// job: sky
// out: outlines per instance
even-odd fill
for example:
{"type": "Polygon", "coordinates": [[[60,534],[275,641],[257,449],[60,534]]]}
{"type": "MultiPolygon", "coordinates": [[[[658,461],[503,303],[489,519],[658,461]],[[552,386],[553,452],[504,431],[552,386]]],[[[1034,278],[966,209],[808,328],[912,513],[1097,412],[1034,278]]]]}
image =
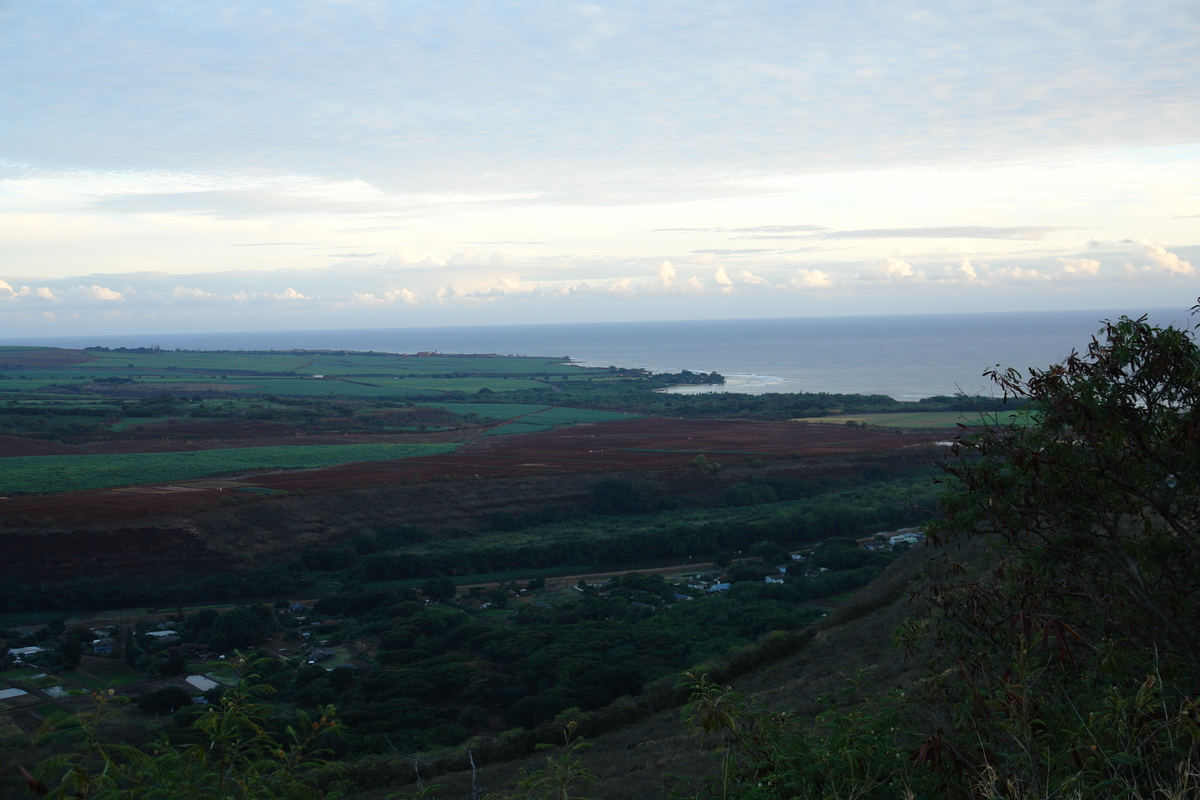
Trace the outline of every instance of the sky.
{"type": "Polygon", "coordinates": [[[1200,9],[1195,0],[947,2],[480,2],[145,2],[0,0],[0,337],[603,321],[1189,306],[1200,291],[1200,9]]]}

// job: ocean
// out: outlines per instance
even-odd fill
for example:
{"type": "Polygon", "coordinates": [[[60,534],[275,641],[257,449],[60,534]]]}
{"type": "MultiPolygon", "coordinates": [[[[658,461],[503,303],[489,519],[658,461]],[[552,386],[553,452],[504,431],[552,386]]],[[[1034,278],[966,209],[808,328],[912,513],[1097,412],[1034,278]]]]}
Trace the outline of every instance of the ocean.
{"type": "MultiPolygon", "coordinates": [[[[725,387],[690,387],[678,391],[813,392],[883,394],[904,400],[958,392],[992,394],[992,387],[982,372],[997,365],[1022,369],[1059,363],[1074,349],[1082,351],[1105,319],[1115,319],[1127,311],[1029,312],[602,323],[546,324],[341,330],[77,336],[7,341],[3,344],[35,343],[62,347],[158,345],[165,349],[344,349],[400,352],[489,353],[570,357],[582,365],[640,367],[655,371],[719,372],[728,378],[725,387]]],[[[1186,308],[1145,311],[1155,324],[1188,324],[1186,308]]]]}

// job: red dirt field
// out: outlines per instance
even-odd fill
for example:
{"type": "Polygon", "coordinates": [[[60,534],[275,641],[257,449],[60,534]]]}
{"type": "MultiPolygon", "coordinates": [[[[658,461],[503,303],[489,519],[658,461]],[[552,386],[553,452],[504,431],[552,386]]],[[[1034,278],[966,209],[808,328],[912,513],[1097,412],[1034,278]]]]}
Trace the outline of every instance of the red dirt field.
{"type": "Polygon", "coordinates": [[[0,368],[29,368],[42,369],[66,366],[93,361],[95,357],[79,350],[52,348],[20,348],[0,350],[0,368]]]}
{"type": "Polygon", "coordinates": [[[77,447],[56,442],[13,436],[0,436],[0,458],[26,456],[51,455],[72,455],[83,454],[87,451],[77,447]]]}
{"type": "MultiPolygon", "coordinates": [[[[457,453],[389,461],[356,463],[314,470],[178,482],[174,484],[87,491],[44,496],[14,497],[0,501],[0,520],[14,520],[24,515],[34,522],[49,518],[61,524],[113,521],[176,514],[214,503],[226,493],[242,488],[319,491],[379,484],[401,484],[445,480],[554,474],[585,471],[661,470],[685,466],[702,454],[711,462],[742,461],[757,457],[815,457],[868,452],[888,452],[945,439],[945,431],[898,433],[818,424],[724,420],[687,420],[652,418],[590,424],[519,436],[476,438],[457,453]]],[[[354,437],[321,437],[322,441],[350,442],[354,437]]]]}

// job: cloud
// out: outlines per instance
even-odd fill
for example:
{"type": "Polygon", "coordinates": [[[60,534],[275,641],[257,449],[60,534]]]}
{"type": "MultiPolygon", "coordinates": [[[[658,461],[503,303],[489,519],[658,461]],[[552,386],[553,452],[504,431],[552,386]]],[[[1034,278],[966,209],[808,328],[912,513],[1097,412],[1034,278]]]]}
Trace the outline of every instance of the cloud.
{"type": "Polygon", "coordinates": [[[186,287],[178,284],[171,292],[172,297],[183,299],[205,299],[214,298],[214,294],[198,288],[186,287]]]}
{"type": "Polygon", "coordinates": [[[665,291],[670,291],[676,279],[677,272],[670,261],[664,260],[660,265],[658,269],[658,274],[661,287],[665,291]]]}
{"type": "Polygon", "coordinates": [[[304,300],[311,299],[298,292],[293,287],[289,287],[275,297],[281,300],[304,300]]]}
{"type": "Polygon", "coordinates": [[[396,252],[396,256],[388,261],[387,266],[394,267],[411,267],[416,268],[445,266],[446,262],[433,253],[415,251],[403,245],[396,252]]]}
{"type": "Polygon", "coordinates": [[[872,229],[833,231],[822,235],[823,238],[842,239],[917,238],[965,238],[1042,241],[1047,234],[1064,229],[1056,227],[1023,226],[1015,227],[957,226],[943,227],[872,229]]]}
{"type": "Polygon", "coordinates": [[[1017,267],[1002,267],[990,270],[990,275],[1007,281],[1020,282],[1042,282],[1051,280],[1051,276],[1047,274],[1040,272],[1036,269],[1017,267]]]}
{"type": "Polygon", "coordinates": [[[714,279],[721,288],[722,293],[729,293],[732,291],[733,283],[732,279],[728,276],[724,266],[718,266],[714,274],[714,279]]]}
{"type": "Polygon", "coordinates": [[[628,296],[634,294],[633,284],[631,279],[627,277],[623,277],[609,283],[605,286],[605,290],[615,295],[623,295],[628,296]]]}
{"type": "MultiPolygon", "coordinates": [[[[836,230],[816,225],[767,225],[753,227],[731,228],[680,228],[654,229],[659,232],[703,232],[739,234],[728,238],[746,240],[844,239],[920,238],[937,239],[970,238],[979,239],[1041,241],[1050,233],[1065,229],[1060,227],[1036,226],[996,227],[984,226],[953,226],[836,230]]],[[[754,252],[750,251],[729,251],[734,252],[754,252]]]]}
{"type": "Polygon", "coordinates": [[[1060,257],[1058,260],[1064,273],[1083,276],[1094,276],[1098,275],[1101,262],[1097,260],[1080,258],[1070,258],[1060,257]]]}
{"type": "Polygon", "coordinates": [[[769,285],[769,282],[765,279],[748,271],[743,269],[737,273],[737,277],[738,283],[745,285],[769,285]]]}
{"type": "Polygon", "coordinates": [[[1145,253],[1150,259],[1154,270],[1163,274],[1178,275],[1191,275],[1195,273],[1195,269],[1191,263],[1182,259],[1174,253],[1167,251],[1164,247],[1152,244],[1144,240],[1140,242],[1145,249],[1145,253]]]}
{"type": "Polygon", "coordinates": [[[352,296],[355,302],[370,306],[382,306],[394,303],[401,302],[411,307],[419,306],[419,299],[415,293],[405,288],[386,291],[379,295],[368,293],[353,292],[352,296]]]}
{"type": "Polygon", "coordinates": [[[817,225],[765,225],[750,227],[720,227],[698,228],[667,228],[651,229],[655,232],[684,232],[688,233],[701,232],[728,233],[768,233],[772,234],[791,233],[820,233],[829,232],[829,228],[817,225]]]}
{"type": "Polygon", "coordinates": [[[956,270],[957,274],[962,276],[962,278],[969,282],[974,282],[978,281],[978,277],[976,269],[971,263],[969,259],[964,259],[956,270]]]}
{"type": "Polygon", "coordinates": [[[831,285],[832,281],[830,275],[818,269],[797,268],[797,276],[788,281],[788,286],[795,289],[807,289],[827,287],[831,285]]]}
{"type": "Polygon", "coordinates": [[[445,263],[449,266],[470,266],[479,265],[483,263],[482,259],[478,251],[473,248],[469,248],[466,250],[455,254],[445,263]]]}
{"type": "Polygon", "coordinates": [[[90,286],[78,286],[75,291],[87,299],[99,301],[120,301],[124,299],[123,294],[114,290],[94,284],[90,286]]]}

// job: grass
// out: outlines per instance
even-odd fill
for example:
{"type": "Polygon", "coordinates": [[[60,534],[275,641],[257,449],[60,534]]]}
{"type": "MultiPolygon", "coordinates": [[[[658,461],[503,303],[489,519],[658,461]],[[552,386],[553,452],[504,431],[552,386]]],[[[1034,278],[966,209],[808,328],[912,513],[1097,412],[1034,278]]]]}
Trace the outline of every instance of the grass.
{"type": "MultiPolygon", "coordinates": [[[[587,573],[593,569],[589,566],[564,566],[547,568],[527,568],[452,577],[457,586],[467,586],[505,582],[523,584],[534,578],[541,577],[546,578],[587,573]]],[[[427,579],[421,578],[403,580],[367,582],[365,586],[374,590],[400,590],[419,587],[427,579]]]]}
{"type": "Polygon", "coordinates": [[[83,673],[72,671],[74,672],[63,673],[61,677],[71,682],[83,686],[92,691],[102,691],[108,689],[110,684],[94,677],[83,673]]]}
{"type": "MultiPolygon", "coordinates": [[[[115,659],[109,659],[102,661],[90,661],[85,668],[87,674],[103,682],[102,688],[112,685],[124,685],[141,682],[145,680],[144,676],[123,662],[115,659]]],[[[75,676],[82,674],[76,672],[65,675],[70,679],[85,685],[89,685],[75,676]]]]}
{"type": "Polygon", "coordinates": [[[27,456],[4,459],[5,470],[0,482],[0,493],[52,493],[184,480],[249,471],[275,469],[307,469],[355,462],[393,459],[445,453],[455,450],[454,444],[362,444],[358,445],[321,445],[223,449],[166,453],[134,453],[128,454],[27,456]]]}
{"type": "Polygon", "coordinates": [[[32,711],[45,720],[49,725],[60,729],[72,727],[76,727],[80,725],[78,718],[74,715],[60,709],[52,704],[44,704],[33,708],[32,711]]]}
{"type": "Polygon", "coordinates": [[[546,405],[502,403],[491,404],[481,403],[438,403],[419,403],[420,406],[440,409],[463,415],[474,413],[481,417],[504,420],[549,409],[546,405]]]}
{"type": "Polygon", "coordinates": [[[487,431],[484,435],[508,435],[543,431],[555,426],[579,424],[636,418],[638,415],[607,411],[561,407],[553,407],[539,412],[533,413],[487,431]]]}
{"type": "Polygon", "coordinates": [[[1020,411],[983,414],[976,412],[951,412],[909,412],[852,414],[832,416],[798,418],[791,421],[830,424],[845,424],[849,422],[885,427],[900,428],[954,428],[959,425],[974,426],[985,424],[1006,424],[1015,420],[1025,420],[1028,413],[1020,411]]]}

